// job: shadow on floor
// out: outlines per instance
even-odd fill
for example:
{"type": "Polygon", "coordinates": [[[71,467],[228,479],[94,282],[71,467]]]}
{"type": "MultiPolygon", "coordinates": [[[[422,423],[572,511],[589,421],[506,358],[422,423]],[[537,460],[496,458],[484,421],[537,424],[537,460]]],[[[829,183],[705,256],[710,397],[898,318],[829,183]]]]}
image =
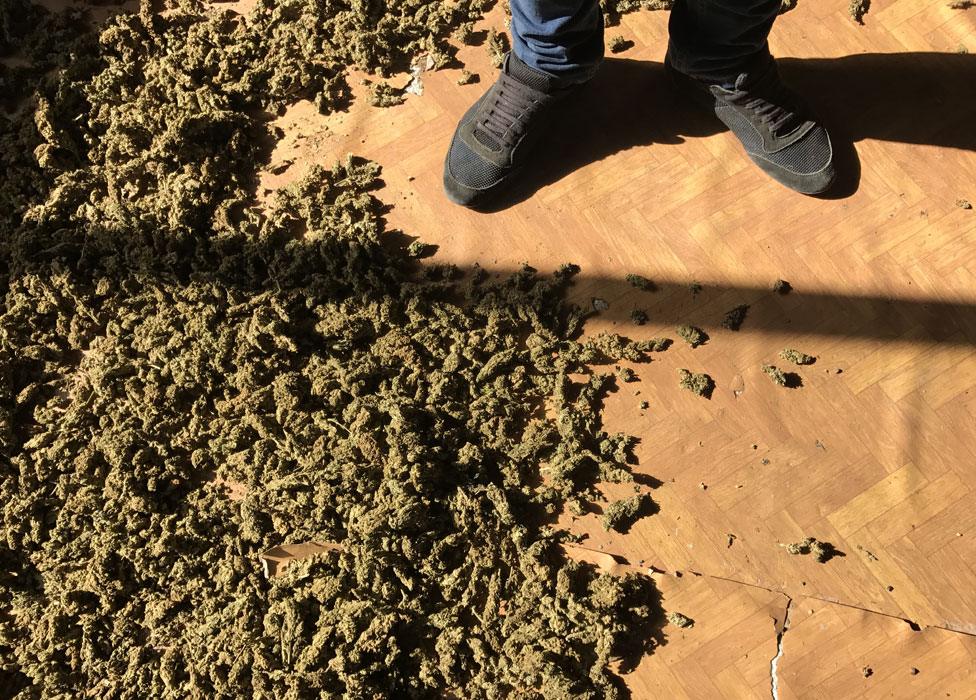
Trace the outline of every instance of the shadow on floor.
{"type": "Polygon", "coordinates": [[[656,292],[638,292],[626,280],[601,277],[585,277],[585,271],[571,292],[572,300],[584,308],[591,308],[594,296],[607,301],[610,307],[599,313],[599,317],[622,323],[620,333],[634,332],[637,328],[631,320],[631,313],[636,309],[646,311],[651,327],[689,322],[708,330],[720,329],[726,312],[741,304],[750,305],[740,333],[757,331],[771,333],[867,338],[892,341],[905,337],[913,342],[976,346],[976,304],[905,297],[864,296],[836,293],[793,291],[784,296],[759,287],[706,286],[696,295],[692,294],[686,281],[659,282],[656,292]]]}
{"type": "MultiPolygon", "coordinates": [[[[860,167],[853,143],[867,138],[972,150],[976,147],[976,55],[925,52],[885,54],[870,53],[827,59],[782,58],[778,62],[783,78],[810,103],[831,130],[840,174],[837,185],[825,197],[840,198],[852,195],[859,185],[860,167]]],[[[653,144],[681,144],[688,138],[707,136],[726,130],[720,120],[688,104],[674,93],[661,63],[608,58],[597,76],[567,108],[538,149],[540,164],[521,174],[510,193],[490,208],[493,212],[524,200],[540,189],[589,164],[628,149],[653,144]]]]}

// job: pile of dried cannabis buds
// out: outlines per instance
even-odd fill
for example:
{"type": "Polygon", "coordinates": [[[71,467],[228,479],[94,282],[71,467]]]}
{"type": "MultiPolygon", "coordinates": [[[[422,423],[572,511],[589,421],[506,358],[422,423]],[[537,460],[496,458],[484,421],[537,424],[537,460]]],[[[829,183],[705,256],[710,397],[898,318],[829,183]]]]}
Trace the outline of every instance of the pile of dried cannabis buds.
{"type": "Polygon", "coordinates": [[[31,59],[0,74],[14,111],[0,117],[0,410],[0,684],[7,697],[121,696],[300,697],[615,697],[622,692],[608,662],[647,650],[657,600],[648,578],[607,576],[563,557],[560,534],[547,525],[568,499],[596,499],[595,482],[629,480],[629,437],[603,433],[598,408],[613,375],[593,373],[586,364],[642,352],[618,339],[578,342],[582,313],[559,300],[573,268],[542,278],[528,267],[505,281],[416,262],[381,229],[377,165],[351,159],[329,170],[316,168],[262,210],[253,201],[257,170],[274,138],[268,117],[298,99],[313,99],[323,111],[339,109],[348,97],[345,66],[392,72],[419,52],[449,56],[445,36],[483,11],[488,1],[350,3],[259,0],[249,17],[184,1],[164,12],[121,13],[89,32],[83,17],[48,14],[22,0],[0,0],[0,49],[31,59]],[[264,578],[257,554],[277,544],[309,541],[339,542],[343,548],[293,563],[279,577],[264,578]]]}

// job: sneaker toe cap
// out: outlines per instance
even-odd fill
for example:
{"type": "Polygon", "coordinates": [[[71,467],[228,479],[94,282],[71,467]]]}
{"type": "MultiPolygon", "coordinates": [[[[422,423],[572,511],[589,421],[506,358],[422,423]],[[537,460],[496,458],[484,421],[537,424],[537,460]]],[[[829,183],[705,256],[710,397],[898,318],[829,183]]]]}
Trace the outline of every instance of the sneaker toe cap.
{"type": "Polygon", "coordinates": [[[455,137],[448,152],[444,169],[444,185],[445,193],[452,202],[465,206],[471,206],[488,197],[494,188],[503,182],[509,170],[484,159],[476,153],[460,138],[455,137]]]}
{"type": "Polygon", "coordinates": [[[763,168],[778,181],[796,191],[806,194],[820,194],[829,189],[836,177],[833,148],[829,135],[824,127],[817,125],[803,138],[784,149],[773,154],[763,153],[755,153],[751,154],[763,168]]]}

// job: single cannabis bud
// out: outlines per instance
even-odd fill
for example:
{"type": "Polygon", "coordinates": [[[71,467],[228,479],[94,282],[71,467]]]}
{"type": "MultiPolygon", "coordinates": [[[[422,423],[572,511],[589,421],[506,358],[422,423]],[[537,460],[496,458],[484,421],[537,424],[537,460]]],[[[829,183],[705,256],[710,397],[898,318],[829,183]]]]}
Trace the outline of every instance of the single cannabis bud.
{"type": "Polygon", "coordinates": [[[789,386],[789,382],[787,373],[773,365],[764,364],[762,367],[762,371],[776,384],[783,387],[789,386]]]}
{"type": "Polygon", "coordinates": [[[371,105],[377,107],[389,107],[401,104],[404,100],[404,95],[403,91],[395,88],[384,82],[379,82],[375,83],[369,82],[369,100],[371,105]]]}
{"type": "Polygon", "coordinates": [[[613,502],[605,508],[601,520],[605,529],[612,530],[625,533],[630,527],[645,511],[651,503],[651,498],[647,493],[633,495],[629,498],[613,502]]]}
{"type": "Polygon", "coordinates": [[[694,620],[679,612],[668,612],[666,617],[669,623],[679,628],[689,628],[694,626],[694,620]]]}
{"type": "Polygon", "coordinates": [[[692,294],[694,298],[703,290],[703,286],[697,281],[693,281],[688,286],[689,290],[692,294]]]}
{"type": "Polygon", "coordinates": [[[580,347],[583,354],[581,360],[585,357],[587,362],[593,362],[601,357],[606,360],[626,360],[631,362],[640,363],[649,361],[645,353],[647,349],[645,341],[634,341],[617,334],[601,332],[584,342],[580,347]]]}
{"type": "Polygon", "coordinates": [[[652,338],[652,339],[637,341],[635,343],[642,352],[662,352],[667,350],[671,345],[673,341],[669,338],[663,337],[652,338]]]}
{"type": "Polygon", "coordinates": [[[780,352],[780,357],[796,365],[810,365],[816,363],[816,357],[796,350],[788,347],[780,352]]]}
{"type": "Polygon", "coordinates": [[[714,382],[710,376],[703,373],[699,374],[693,373],[686,369],[679,369],[679,386],[707,399],[710,398],[714,388],[714,382]]]}
{"type": "Polygon", "coordinates": [[[625,279],[631,286],[644,291],[655,291],[656,287],[652,280],[637,274],[631,273],[626,275],[625,279]]]}
{"type": "Polygon", "coordinates": [[[971,202],[965,199],[958,199],[956,202],[956,206],[961,208],[965,210],[970,210],[974,207],[971,202]]]}
{"type": "Polygon", "coordinates": [[[631,313],[630,317],[633,323],[638,326],[646,324],[648,320],[648,316],[646,311],[639,309],[635,309],[631,313]]]}
{"type": "Polygon", "coordinates": [[[615,35],[610,40],[608,45],[612,54],[620,53],[630,48],[634,45],[632,41],[626,39],[621,35],[615,35]]]}
{"type": "Polygon", "coordinates": [[[849,8],[849,12],[852,18],[858,23],[864,25],[863,18],[867,13],[870,8],[870,4],[871,0],[851,0],[849,8]]]}
{"type": "Polygon", "coordinates": [[[479,81],[479,75],[466,69],[463,69],[459,77],[456,81],[458,85],[466,85],[475,83],[479,81]]]}
{"type": "Polygon", "coordinates": [[[792,286],[787,280],[779,279],[773,284],[772,291],[779,294],[784,295],[789,294],[790,291],[792,291],[792,286]]]}
{"type": "Polygon", "coordinates": [[[750,306],[742,304],[735,307],[726,313],[721,324],[725,328],[734,331],[738,331],[744,321],[750,306]]]}
{"type": "Polygon", "coordinates": [[[415,240],[408,245],[407,249],[407,253],[410,257],[417,258],[424,258],[434,255],[438,249],[438,245],[415,240]]]}
{"type": "Polygon", "coordinates": [[[634,382],[638,380],[638,378],[634,370],[628,367],[623,367],[618,370],[617,375],[618,378],[621,382],[628,383],[634,382]]]}
{"type": "Polygon", "coordinates": [[[557,280],[562,281],[567,280],[580,273],[580,266],[573,263],[564,263],[559,266],[554,274],[557,280]]]}
{"type": "Polygon", "coordinates": [[[467,45],[473,43],[475,35],[474,26],[474,22],[464,22],[457,27],[451,36],[459,43],[467,45]]]}
{"type": "Polygon", "coordinates": [[[680,325],[675,330],[677,335],[688,343],[692,348],[696,348],[708,341],[708,335],[700,328],[690,325],[680,325]]]}
{"type": "Polygon", "coordinates": [[[838,553],[836,549],[831,543],[820,541],[812,537],[808,537],[798,542],[792,543],[787,545],[787,551],[792,555],[805,555],[812,554],[817,562],[824,563],[828,561],[838,553]]]}
{"type": "Polygon", "coordinates": [[[494,29],[489,29],[486,46],[492,65],[496,68],[501,68],[504,61],[505,56],[510,49],[510,43],[507,34],[498,31],[494,29]]]}

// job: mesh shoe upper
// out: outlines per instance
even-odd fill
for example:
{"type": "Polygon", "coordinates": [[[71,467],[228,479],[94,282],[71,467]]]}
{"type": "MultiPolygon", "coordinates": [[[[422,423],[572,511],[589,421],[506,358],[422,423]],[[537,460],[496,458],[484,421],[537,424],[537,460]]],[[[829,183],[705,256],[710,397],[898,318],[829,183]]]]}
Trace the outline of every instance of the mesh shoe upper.
{"type": "Polygon", "coordinates": [[[756,129],[747,116],[731,107],[720,105],[716,107],[716,114],[738,137],[749,154],[772,162],[794,173],[801,174],[810,174],[818,172],[831,162],[832,156],[832,148],[827,131],[822,127],[815,125],[805,131],[802,137],[793,141],[787,146],[782,146],[773,150],[768,150],[760,130],[756,129]]]}
{"type": "MultiPolygon", "coordinates": [[[[739,138],[749,155],[774,176],[781,175],[810,176],[823,174],[824,182],[810,182],[812,189],[820,190],[833,177],[832,168],[833,150],[827,130],[808,115],[809,111],[781,82],[774,63],[770,62],[764,71],[758,75],[740,75],[731,89],[713,85],[710,89],[715,98],[715,113],[739,138]]],[[[804,191],[803,183],[792,182],[784,183],[804,191]]]]}
{"type": "Polygon", "coordinates": [[[456,192],[449,192],[456,201],[466,194],[460,190],[486,191],[502,183],[519,163],[527,147],[528,136],[538,136],[543,116],[565,91],[552,83],[553,79],[528,67],[512,54],[508,55],[497,81],[463,116],[454,136],[445,164],[445,184],[450,184],[456,192]]]}

